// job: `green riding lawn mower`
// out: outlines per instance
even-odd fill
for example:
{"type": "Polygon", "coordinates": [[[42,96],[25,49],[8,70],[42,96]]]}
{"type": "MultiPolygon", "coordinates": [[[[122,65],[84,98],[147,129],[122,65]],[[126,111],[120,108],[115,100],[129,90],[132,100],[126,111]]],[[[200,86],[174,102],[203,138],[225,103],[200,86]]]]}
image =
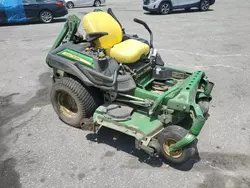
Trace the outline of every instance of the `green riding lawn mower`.
{"type": "Polygon", "coordinates": [[[53,68],[53,85],[51,89],[51,103],[60,120],[71,126],[90,130],[97,134],[101,127],[105,127],[126,134],[135,138],[135,148],[146,152],[151,156],[160,156],[173,163],[183,163],[196,154],[197,137],[209,116],[209,104],[212,99],[211,94],[214,84],[210,82],[203,71],[197,71],[191,72],[165,66],[163,61],[153,44],[153,35],[147,24],[143,21],[135,18],[135,22],[145,27],[151,36],[149,41],[142,38],[135,34],[128,34],[110,9],[106,11],[98,9],[83,16],[83,21],[74,15],[70,15],[61,32],[47,56],[46,61],[49,67],[53,68]],[[85,32],[84,34],[79,33],[79,26],[82,22],[85,32]]]}

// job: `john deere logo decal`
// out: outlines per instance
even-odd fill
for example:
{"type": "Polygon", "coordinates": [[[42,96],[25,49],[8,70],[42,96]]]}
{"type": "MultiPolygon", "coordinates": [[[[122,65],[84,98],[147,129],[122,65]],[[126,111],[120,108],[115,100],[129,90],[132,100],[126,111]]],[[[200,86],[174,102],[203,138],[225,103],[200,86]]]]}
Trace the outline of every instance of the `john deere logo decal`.
{"type": "Polygon", "coordinates": [[[76,55],[70,53],[66,51],[65,51],[61,53],[63,55],[70,58],[71,59],[76,60],[89,65],[91,66],[91,63],[87,61],[84,59],[83,59],[76,55]]]}

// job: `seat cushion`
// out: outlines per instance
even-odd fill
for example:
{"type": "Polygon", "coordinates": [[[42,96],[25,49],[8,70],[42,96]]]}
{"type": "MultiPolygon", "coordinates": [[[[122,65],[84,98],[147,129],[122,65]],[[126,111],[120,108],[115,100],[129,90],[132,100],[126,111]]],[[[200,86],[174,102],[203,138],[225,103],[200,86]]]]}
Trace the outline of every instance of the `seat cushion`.
{"type": "Polygon", "coordinates": [[[114,58],[120,63],[133,63],[137,61],[141,58],[142,55],[146,55],[148,54],[150,49],[148,45],[137,40],[133,39],[129,39],[113,46],[114,47],[110,49],[109,54],[110,56],[114,58]]]}
{"type": "Polygon", "coordinates": [[[116,44],[121,43],[123,34],[122,33],[122,29],[117,21],[109,14],[105,12],[101,11],[96,11],[86,14],[83,18],[83,23],[84,29],[86,33],[99,32],[106,32],[109,34],[96,40],[95,41],[96,47],[100,47],[105,49],[109,49],[116,44]]]}

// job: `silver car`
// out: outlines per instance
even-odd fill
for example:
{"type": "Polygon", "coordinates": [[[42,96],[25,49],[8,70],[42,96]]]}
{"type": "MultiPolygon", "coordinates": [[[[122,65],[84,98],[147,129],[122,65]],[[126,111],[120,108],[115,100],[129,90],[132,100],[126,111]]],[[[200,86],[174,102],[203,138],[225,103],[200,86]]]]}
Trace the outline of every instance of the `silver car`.
{"type": "Polygon", "coordinates": [[[64,0],[66,3],[67,8],[71,9],[72,8],[76,7],[89,6],[93,6],[98,7],[104,4],[105,4],[105,0],[64,0]]]}
{"type": "Polygon", "coordinates": [[[195,7],[199,8],[200,11],[207,11],[211,5],[215,4],[215,0],[143,0],[143,9],[150,12],[157,12],[163,14],[167,14],[176,9],[184,9],[188,12],[191,8],[195,7]]]}

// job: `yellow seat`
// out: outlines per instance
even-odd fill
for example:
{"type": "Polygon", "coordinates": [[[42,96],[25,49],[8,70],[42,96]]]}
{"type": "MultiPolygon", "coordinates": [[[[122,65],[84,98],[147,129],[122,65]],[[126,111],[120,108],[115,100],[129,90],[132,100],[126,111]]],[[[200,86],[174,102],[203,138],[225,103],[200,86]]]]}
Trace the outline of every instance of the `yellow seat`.
{"type": "Polygon", "coordinates": [[[118,62],[123,63],[132,63],[138,61],[141,57],[143,55],[147,55],[149,51],[149,47],[148,45],[137,40],[131,39],[127,39],[129,40],[126,40],[113,46],[113,48],[111,48],[109,53],[111,57],[114,57],[118,62]]]}
{"type": "Polygon", "coordinates": [[[147,55],[150,49],[148,45],[137,40],[131,39],[126,40],[122,41],[123,36],[122,29],[119,24],[112,16],[105,12],[97,11],[98,12],[93,12],[86,14],[83,18],[83,25],[86,33],[97,32],[106,32],[109,34],[98,39],[94,42],[97,48],[100,47],[105,49],[107,54],[108,55],[116,59],[120,63],[133,63],[139,60],[142,55],[147,55]]]}

